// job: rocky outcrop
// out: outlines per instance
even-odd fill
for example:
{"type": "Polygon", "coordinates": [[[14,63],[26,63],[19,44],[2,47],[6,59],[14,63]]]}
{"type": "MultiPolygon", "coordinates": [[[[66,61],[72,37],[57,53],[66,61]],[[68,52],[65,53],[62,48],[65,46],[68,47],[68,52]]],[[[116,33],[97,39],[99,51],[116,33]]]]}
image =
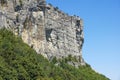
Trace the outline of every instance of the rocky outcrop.
{"type": "Polygon", "coordinates": [[[51,6],[53,5],[48,4],[47,5],[45,0],[1,0],[0,5],[0,28],[5,27],[8,29],[12,30],[15,34],[22,37],[23,41],[33,48],[35,49],[38,54],[41,54],[49,59],[51,59],[54,57],[59,58],[66,57],[69,55],[76,56],[77,60],[78,58],[80,62],[82,64],[84,64],[84,62],[82,58],[82,46],[84,41],[83,32],[83,22],[81,18],[77,16],[70,16],[67,14],[63,12],[56,7],[51,6]]]}

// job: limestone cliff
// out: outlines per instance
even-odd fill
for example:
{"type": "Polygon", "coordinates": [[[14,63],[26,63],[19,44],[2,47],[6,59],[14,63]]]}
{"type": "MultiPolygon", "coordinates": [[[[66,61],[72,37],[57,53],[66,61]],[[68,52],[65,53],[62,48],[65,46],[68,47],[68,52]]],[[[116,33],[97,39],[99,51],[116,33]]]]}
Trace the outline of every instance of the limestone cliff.
{"type": "Polygon", "coordinates": [[[79,61],[81,64],[84,64],[84,62],[82,58],[82,46],[84,41],[83,32],[83,22],[81,18],[77,16],[71,16],[63,12],[56,7],[51,6],[53,5],[48,4],[47,5],[45,0],[1,0],[0,3],[0,28],[4,27],[8,29],[13,31],[16,35],[21,36],[21,37],[25,43],[26,43],[34,49],[35,49],[38,54],[41,54],[49,59],[51,59],[54,57],[60,58],[65,57],[66,57],[69,55],[75,56],[79,61]]]}

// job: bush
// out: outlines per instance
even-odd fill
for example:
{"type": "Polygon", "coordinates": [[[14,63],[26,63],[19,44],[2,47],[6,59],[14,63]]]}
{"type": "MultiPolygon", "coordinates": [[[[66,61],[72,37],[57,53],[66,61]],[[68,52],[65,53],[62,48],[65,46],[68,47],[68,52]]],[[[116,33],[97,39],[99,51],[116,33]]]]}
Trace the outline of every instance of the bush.
{"type": "MultiPolygon", "coordinates": [[[[21,38],[14,35],[12,32],[5,29],[1,29],[0,32],[0,80],[110,80],[103,75],[97,73],[93,70],[91,68],[89,65],[85,66],[81,66],[78,68],[76,68],[72,66],[67,64],[65,60],[65,59],[61,60],[60,61],[60,65],[58,66],[53,65],[58,61],[56,58],[53,58],[52,63],[51,63],[41,55],[36,53],[35,51],[26,44],[24,43],[23,42],[21,38]]],[[[68,59],[66,57],[66,61],[67,60],[72,60],[72,57],[70,56],[69,55],[68,59]]]]}

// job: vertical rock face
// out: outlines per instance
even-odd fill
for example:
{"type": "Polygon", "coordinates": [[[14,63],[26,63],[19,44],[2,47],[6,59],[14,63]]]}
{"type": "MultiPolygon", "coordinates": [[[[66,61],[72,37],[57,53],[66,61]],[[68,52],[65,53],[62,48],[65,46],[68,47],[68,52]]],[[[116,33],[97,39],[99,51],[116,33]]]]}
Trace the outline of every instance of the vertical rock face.
{"type": "Polygon", "coordinates": [[[48,55],[55,55],[60,57],[65,56],[71,55],[80,56],[82,55],[81,48],[82,50],[83,38],[83,31],[82,20],[78,17],[74,16],[70,16],[64,13],[56,8],[52,7],[51,5],[47,5],[45,12],[45,28],[46,38],[46,42],[48,46],[45,47],[47,47],[46,49],[48,50],[45,50],[48,55]]]}
{"type": "Polygon", "coordinates": [[[12,30],[15,34],[22,37],[23,41],[33,48],[34,49],[35,49],[38,54],[41,54],[49,59],[55,57],[59,58],[66,57],[69,55],[75,56],[79,59],[81,63],[84,62],[82,58],[82,46],[84,41],[83,32],[83,20],[76,16],[70,16],[61,11],[56,7],[56,8],[51,5],[46,4],[46,1],[44,0],[1,0],[0,3],[0,28],[5,27],[8,29],[12,30]]]}

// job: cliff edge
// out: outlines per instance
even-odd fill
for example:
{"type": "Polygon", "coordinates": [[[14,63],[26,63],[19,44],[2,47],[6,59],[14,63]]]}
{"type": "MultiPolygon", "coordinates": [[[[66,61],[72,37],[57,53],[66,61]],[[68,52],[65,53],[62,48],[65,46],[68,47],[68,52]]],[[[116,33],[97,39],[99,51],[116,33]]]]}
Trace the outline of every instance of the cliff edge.
{"type": "Polygon", "coordinates": [[[14,34],[20,36],[25,43],[26,43],[35,50],[38,54],[42,54],[42,55],[50,60],[52,60],[54,57],[59,58],[64,58],[70,56],[70,55],[74,57],[80,61],[78,62],[82,65],[85,65],[85,63],[82,57],[82,47],[84,42],[83,29],[83,21],[80,17],[76,16],[71,16],[58,9],[57,7],[54,7],[50,4],[46,4],[46,1],[44,0],[1,0],[0,3],[0,28],[6,27],[5,28],[10,30],[13,31],[14,34]]]}

